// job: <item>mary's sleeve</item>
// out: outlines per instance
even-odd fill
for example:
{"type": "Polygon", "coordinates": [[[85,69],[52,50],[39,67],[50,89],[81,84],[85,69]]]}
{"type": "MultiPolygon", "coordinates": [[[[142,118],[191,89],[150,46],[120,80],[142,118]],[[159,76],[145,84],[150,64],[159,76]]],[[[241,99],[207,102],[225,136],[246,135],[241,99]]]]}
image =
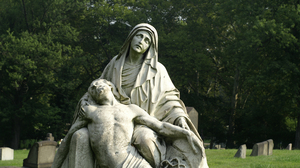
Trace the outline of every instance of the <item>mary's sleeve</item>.
{"type": "Polygon", "coordinates": [[[79,101],[77,105],[74,113],[72,125],[76,122],[79,117],[79,112],[80,114],[81,107],[87,104],[96,104],[89,94],[90,93],[86,92],[79,101]]]}

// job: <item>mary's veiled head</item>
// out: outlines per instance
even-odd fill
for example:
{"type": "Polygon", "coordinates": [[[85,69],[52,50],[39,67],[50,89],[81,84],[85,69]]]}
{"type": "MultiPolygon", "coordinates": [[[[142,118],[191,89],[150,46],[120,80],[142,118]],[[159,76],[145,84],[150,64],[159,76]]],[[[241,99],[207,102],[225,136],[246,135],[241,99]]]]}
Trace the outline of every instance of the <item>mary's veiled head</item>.
{"type": "Polygon", "coordinates": [[[142,23],[137,25],[136,25],[131,31],[127,37],[118,55],[118,59],[119,58],[126,55],[130,47],[130,45],[134,36],[139,32],[141,31],[145,31],[148,32],[151,38],[151,44],[149,47],[149,48],[144,55],[145,55],[145,60],[150,60],[154,58],[156,60],[157,60],[158,52],[158,35],[156,29],[151,25],[146,23],[142,23]]]}

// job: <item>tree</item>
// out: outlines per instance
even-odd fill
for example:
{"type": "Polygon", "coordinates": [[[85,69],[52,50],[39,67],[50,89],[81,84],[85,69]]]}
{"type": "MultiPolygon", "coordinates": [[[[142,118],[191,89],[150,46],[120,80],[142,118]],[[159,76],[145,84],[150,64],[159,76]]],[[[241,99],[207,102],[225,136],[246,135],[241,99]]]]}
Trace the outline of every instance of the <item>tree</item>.
{"type": "MultiPolygon", "coordinates": [[[[207,115],[215,116],[217,110],[217,116],[224,116],[222,122],[224,129],[228,124],[227,137],[227,147],[233,147],[240,143],[245,143],[253,144],[258,140],[249,138],[249,134],[253,136],[262,135],[259,139],[263,140],[268,137],[274,137],[277,144],[281,141],[287,141],[280,134],[287,132],[285,120],[290,114],[296,114],[295,102],[298,96],[298,86],[293,85],[291,81],[295,81],[295,77],[298,73],[297,63],[291,61],[297,53],[295,49],[298,45],[297,39],[298,21],[299,15],[297,11],[297,1],[278,1],[274,2],[254,1],[200,1],[182,1],[177,5],[181,10],[181,17],[186,24],[186,29],[177,29],[182,31],[173,31],[182,36],[179,41],[183,41],[180,45],[179,49],[173,48],[173,59],[182,54],[181,50],[187,48],[186,55],[180,58],[181,65],[190,62],[185,69],[175,70],[181,67],[173,63],[175,68],[170,72],[175,72],[181,74],[194,74],[187,71],[192,67],[207,66],[207,71],[200,71],[200,79],[202,74],[210,76],[205,76],[203,82],[198,85],[193,84],[195,89],[191,91],[189,88],[191,83],[184,83],[188,78],[176,80],[181,82],[183,87],[190,91],[187,95],[191,98],[193,93],[199,93],[195,96],[197,104],[202,104],[203,97],[206,98],[206,103],[211,105],[213,108],[203,106],[202,112],[207,110],[207,115]],[[199,60],[201,54],[209,59],[202,65],[195,61],[188,61],[187,57],[191,57],[191,60],[199,60]],[[257,120],[258,116],[264,116],[264,121],[257,120]],[[249,129],[245,123],[255,125],[249,129]],[[205,95],[205,90],[215,94],[205,95]],[[190,52],[197,49],[197,54],[190,52]],[[206,88],[199,92],[200,87],[206,88]],[[207,86],[208,81],[212,84],[207,86]],[[276,115],[276,119],[271,117],[276,115]],[[188,40],[184,40],[187,36],[188,40]]],[[[199,80],[196,76],[192,77],[187,77],[194,82],[199,80]]]]}
{"type": "MultiPolygon", "coordinates": [[[[66,69],[70,70],[74,61],[82,52],[80,48],[71,46],[76,40],[78,33],[69,25],[62,22],[63,18],[58,15],[59,11],[53,10],[62,2],[42,1],[35,1],[34,3],[30,1],[12,2],[4,1],[5,7],[11,5],[9,9],[15,13],[8,12],[4,13],[8,10],[4,8],[1,15],[1,23],[9,23],[2,25],[1,30],[7,30],[7,32],[1,32],[1,36],[0,53],[1,59],[0,63],[1,79],[6,79],[1,81],[1,110],[0,114],[2,119],[1,126],[7,129],[6,134],[1,141],[7,145],[11,141],[11,147],[17,149],[19,145],[20,137],[30,138],[31,133],[35,134],[34,139],[43,139],[48,131],[54,132],[54,135],[62,135],[65,123],[70,121],[71,116],[69,112],[69,107],[65,108],[54,102],[59,96],[55,94],[60,90],[68,90],[60,94],[64,95],[67,91],[74,89],[78,82],[78,77],[67,82],[62,82],[66,79],[60,78],[66,69]],[[65,64],[66,61],[71,64],[65,64]]],[[[71,104],[75,107],[74,102],[66,102],[71,104]]],[[[79,72],[81,67],[76,67],[79,72]]],[[[67,74],[71,76],[75,74],[67,74]]]]}

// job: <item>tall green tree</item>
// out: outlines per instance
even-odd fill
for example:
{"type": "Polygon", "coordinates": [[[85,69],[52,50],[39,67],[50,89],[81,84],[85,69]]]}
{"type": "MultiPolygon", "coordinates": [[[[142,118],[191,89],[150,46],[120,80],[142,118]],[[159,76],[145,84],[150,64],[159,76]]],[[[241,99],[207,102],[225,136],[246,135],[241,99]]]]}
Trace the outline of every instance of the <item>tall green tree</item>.
{"type": "MultiPolygon", "coordinates": [[[[62,105],[56,102],[65,101],[67,96],[76,96],[76,94],[70,94],[66,96],[67,92],[77,87],[80,82],[80,78],[71,78],[72,75],[78,75],[83,74],[80,70],[80,66],[78,57],[82,56],[82,50],[74,45],[78,39],[78,34],[72,26],[63,21],[67,18],[62,13],[71,5],[64,5],[65,1],[24,1],[3,1],[1,7],[1,15],[0,22],[5,24],[1,24],[0,64],[1,83],[1,109],[0,114],[2,119],[1,124],[5,130],[5,136],[1,140],[4,145],[8,145],[16,149],[19,147],[20,138],[37,139],[43,139],[47,132],[53,132],[55,136],[62,136],[65,123],[69,122],[72,115],[69,111],[70,107],[62,105]],[[77,63],[78,66],[75,72],[66,75],[64,70],[75,70],[71,68],[77,63]],[[59,97],[59,93],[64,96],[59,97]],[[56,100],[60,98],[65,100],[56,100]],[[63,9],[58,7],[63,6],[63,9]],[[66,78],[70,79],[67,82],[66,78]]],[[[68,101],[63,104],[76,104],[68,101]]]]}
{"type": "MultiPolygon", "coordinates": [[[[174,64],[174,68],[171,72],[188,75],[194,74],[188,70],[201,67],[200,78],[204,75],[203,82],[192,86],[197,89],[189,90],[191,83],[181,82],[190,79],[194,82],[198,80],[197,76],[181,79],[176,82],[182,83],[183,88],[187,88],[189,97],[192,97],[193,93],[198,93],[195,97],[197,104],[203,104],[203,98],[207,98],[204,102],[212,106],[205,106],[200,110],[207,111],[207,117],[214,121],[213,116],[219,116],[223,125],[218,126],[224,130],[228,124],[227,137],[227,147],[233,147],[240,143],[247,143],[251,144],[267,138],[274,138],[277,142],[291,140],[291,132],[287,131],[286,120],[287,116],[299,114],[297,108],[298,87],[295,81],[298,71],[298,64],[295,57],[298,53],[295,49],[298,45],[298,22],[299,18],[298,7],[298,1],[278,1],[274,2],[268,1],[218,1],[182,1],[177,4],[182,20],[186,23],[183,31],[173,31],[183,38],[177,37],[172,40],[180,43],[179,48],[173,48],[173,59],[182,54],[183,48],[187,54],[180,58],[182,66],[190,62],[184,69],[177,71],[181,66],[174,64]],[[287,139],[282,138],[282,134],[289,135],[287,139]],[[208,90],[210,94],[205,94],[204,90],[208,90]],[[204,62],[199,64],[198,59],[204,62]],[[199,92],[201,87],[206,88],[199,92]],[[207,87],[207,83],[212,84],[207,87]],[[196,61],[188,61],[188,59],[196,61]]],[[[211,131],[217,128],[210,127],[211,131]]]]}

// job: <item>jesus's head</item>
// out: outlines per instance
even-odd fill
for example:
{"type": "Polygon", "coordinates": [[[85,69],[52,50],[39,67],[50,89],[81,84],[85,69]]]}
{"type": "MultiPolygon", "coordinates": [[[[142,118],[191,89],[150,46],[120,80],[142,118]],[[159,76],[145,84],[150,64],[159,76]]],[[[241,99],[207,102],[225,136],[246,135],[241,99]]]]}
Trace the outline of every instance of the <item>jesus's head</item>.
{"type": "Polygon", "coordinates": [[[114,98],[114,96],[112,92],[112,88],[113,84],[110,82],[104,79],[95,79],[90,85],[88,89],[88,92],[94,100],[97,103],[101,105],[105,104],[108,102],[112,102],[114,98]]]}

